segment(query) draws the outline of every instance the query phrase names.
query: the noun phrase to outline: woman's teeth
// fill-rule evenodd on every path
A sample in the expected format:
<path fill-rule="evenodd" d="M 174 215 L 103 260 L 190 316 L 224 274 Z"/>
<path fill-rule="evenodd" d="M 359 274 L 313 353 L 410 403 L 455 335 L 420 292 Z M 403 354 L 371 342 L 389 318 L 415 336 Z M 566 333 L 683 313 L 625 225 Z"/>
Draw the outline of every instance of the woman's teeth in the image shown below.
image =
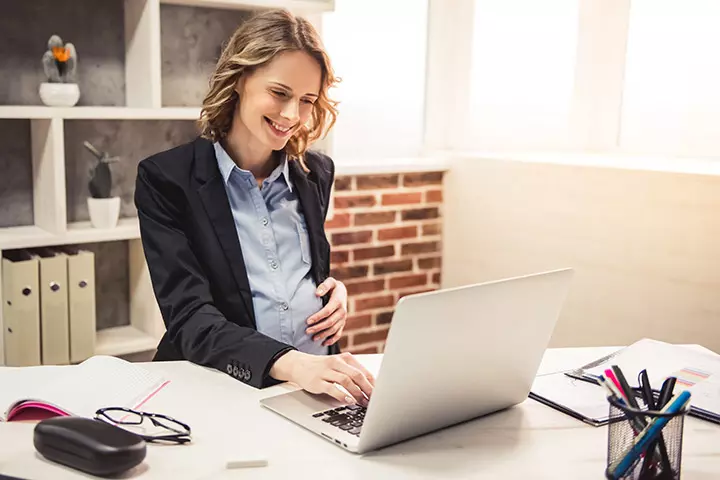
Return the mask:
<path fill-rule="evenodd" d="M 292 128 L 290 127 L 284 127 L 270 120 L 270 124 L 276 129 L 281 132 L 286 133 Z"/>

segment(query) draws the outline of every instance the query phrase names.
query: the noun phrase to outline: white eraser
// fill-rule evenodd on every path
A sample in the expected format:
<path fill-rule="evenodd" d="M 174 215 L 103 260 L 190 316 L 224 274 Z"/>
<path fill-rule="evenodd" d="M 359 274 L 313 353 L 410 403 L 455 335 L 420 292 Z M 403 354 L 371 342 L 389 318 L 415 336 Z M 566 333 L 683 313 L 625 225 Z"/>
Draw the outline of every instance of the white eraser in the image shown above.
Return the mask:
<path fill-rule="evenodd" d="M 226 465 L 226 469 L 248 468 L 261 467 L 267 466 L 268 462 L 267 459 L 261 458 L 248 458 L 246 459 L 237 459 L 229 460 Z"/>

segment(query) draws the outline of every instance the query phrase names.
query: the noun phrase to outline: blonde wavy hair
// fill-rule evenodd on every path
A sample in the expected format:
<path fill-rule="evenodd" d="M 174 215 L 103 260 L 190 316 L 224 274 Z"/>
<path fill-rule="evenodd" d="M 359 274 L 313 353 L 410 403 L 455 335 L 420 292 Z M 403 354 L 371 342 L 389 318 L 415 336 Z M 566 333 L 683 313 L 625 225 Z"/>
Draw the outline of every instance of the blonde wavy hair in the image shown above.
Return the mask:
<path fill-rule="evenodd" d="M 201 136 L 216 142 L 228 135 L 239 97 L 234 88 L 240 76 L 271 61 L 277 54 L 289 51 L 305 51 L 318 62 L 322 71 L 322 79 L 318 99 L 314 102 L 311 118 L 306 125 L 302 125 L 286 144 L 285 149 L 288 158 L 298 160 L 305 171 L 309 170 L 304 159 L 304 154 L 312 143 L 325 136 L 335 123 L 337 116 L 337 102 L 329 98 L 328 90 L 341 80 L 334 75 L 330 61 L 317 32 L 310 22 L 283 9 L 275 9 L 259 13 L 241 25 L 233 34 L 224 49 L 209 82 L 209 90 L 204 99 L 198 123 Z"/>

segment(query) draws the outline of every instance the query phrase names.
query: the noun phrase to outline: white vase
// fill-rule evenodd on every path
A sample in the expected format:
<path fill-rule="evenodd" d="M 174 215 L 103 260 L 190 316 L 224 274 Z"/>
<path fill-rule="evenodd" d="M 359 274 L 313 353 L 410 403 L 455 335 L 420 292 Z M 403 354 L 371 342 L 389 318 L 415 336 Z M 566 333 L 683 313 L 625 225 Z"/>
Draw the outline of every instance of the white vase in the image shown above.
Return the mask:
<path fill-rule="evenodd" d="M 73 106 L 78 102 L 80 95 L 79 86 L 75 83 L 41 83 L 39 90 L 40 97 L 44 104 L 48 106 L 63 107 L 69 107 Z"/>
<path fill-rule="evenodd" d="M 104 198 L 96 198 L 88 197 L 88 209 L 91 223 L 94 228 L 104 229 L 108 229 L 116 227 L 119 217 L 121 201 L 120 197 Z"/>

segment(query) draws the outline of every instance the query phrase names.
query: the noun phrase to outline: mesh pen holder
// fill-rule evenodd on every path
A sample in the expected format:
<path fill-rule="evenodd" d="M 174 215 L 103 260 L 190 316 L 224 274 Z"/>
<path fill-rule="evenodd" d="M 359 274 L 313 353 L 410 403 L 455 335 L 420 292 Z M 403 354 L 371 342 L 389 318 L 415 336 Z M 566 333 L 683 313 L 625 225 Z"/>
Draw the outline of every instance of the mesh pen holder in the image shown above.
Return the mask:
<path fill-rule="evenodd" d="M 611 479 L 656 480 L 674 480 L 680 478 L 681 466 L 684 419 L 689 409 L 688 405 L 677 413 L 662 413 L 658 411 L 650 411 L 640 397 L 636 400 L 641 408 L 637 409 L 618 403 L 616 399 L 608 397 L 610 420 L 608 428 L 607 461 L 606 478 Z M 625 474 L 619 477 L 612 475 L 611 466 L 627 452 L 633 444 L 637 435 L 636 431 L 640 426 L 637 420 L 644 420 L 648 424 L 660 417 L 670 418 L 668 422 L 662 429 L 656 440 L 650 443 L 635 460 Z"/>

